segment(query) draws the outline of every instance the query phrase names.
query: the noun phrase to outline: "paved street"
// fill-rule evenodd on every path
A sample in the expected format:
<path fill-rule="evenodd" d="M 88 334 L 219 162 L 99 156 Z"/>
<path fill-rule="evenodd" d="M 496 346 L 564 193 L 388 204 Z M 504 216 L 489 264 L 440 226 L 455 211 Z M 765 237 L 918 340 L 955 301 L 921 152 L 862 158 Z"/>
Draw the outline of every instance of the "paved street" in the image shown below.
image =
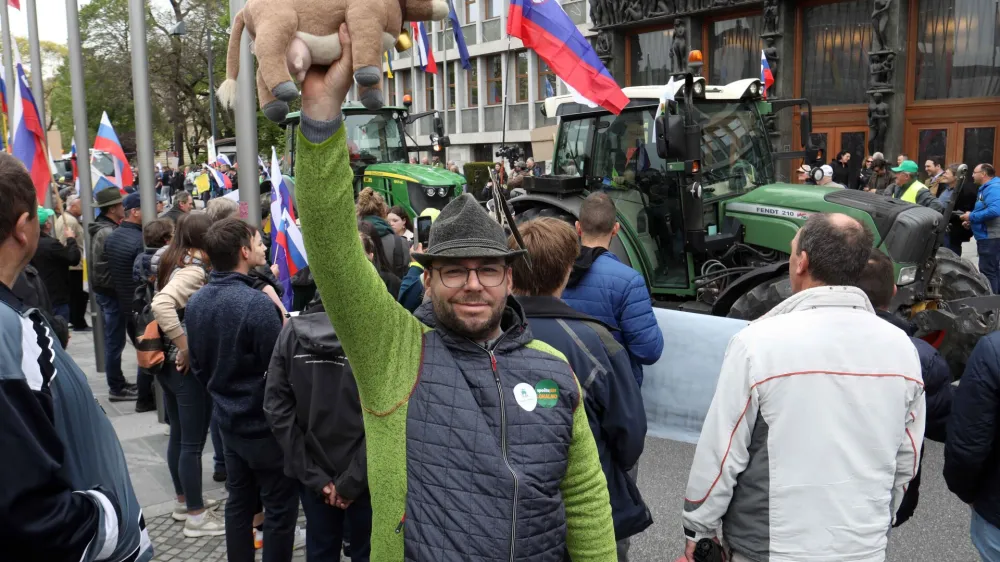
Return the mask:
<path fill-rule="evenodd" d="M 157 555 L 155 561 L 225 561 L 224 537 L 188 539 L 181 534 L 182 525 L 172 520 L 169 514 L 173 506 L 173 490 L 165 458 L 167 438 L 164 425 L 158 423 L 155 412 L 134 414 L 134 403 L 112 403 L 107 401 L 107 389 L 103 376 L 96 372 L 91 334 L 74 334 L 68 350 L 87 374 L 92 389 L 111 419 L 122 443 L 138 498 L 143 508 Z M 943 449 L 942 444 L 927 442 L 924 459 L 920 501 L 915 517 L 902 527 L 893 531 L 890 539 L 889 562 L 903 562 L 941 560 L 973 562 L 978 559 L 968 537 L 969 509 L 948 492 L 942 477 Z M 629 559 L 636 561 L 673 561 L 681 552 L 683 542 L 680 517 L 683 495 L 694 449 L 693 445 L 649 437 L 640 465 L 639 487 L 654 516 L 654 525 L 633 540 Z M 211 480 L 212 454 L 211 440 L 208 440 L 203 459 L 204 480 L 207 498 L 221 498 L 225 496 L 224 486 Z M 135 356 L 132 347 L 127 345 L 123 360 L 127 377 L 134 378 Z M 304 559 L 303 552 L 297 551 L 296 560 Z M 964 257 L 970 257 L 969 244 Z"/>

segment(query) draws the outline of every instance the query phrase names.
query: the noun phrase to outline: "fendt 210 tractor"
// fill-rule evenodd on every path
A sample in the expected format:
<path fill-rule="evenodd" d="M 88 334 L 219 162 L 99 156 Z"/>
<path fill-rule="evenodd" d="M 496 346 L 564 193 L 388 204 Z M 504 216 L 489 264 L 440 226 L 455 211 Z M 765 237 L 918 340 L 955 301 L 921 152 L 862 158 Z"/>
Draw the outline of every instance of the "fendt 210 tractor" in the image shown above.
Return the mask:
<path fill-rule="evenodd" d="M 620 115 L 577 103 L 568 95 L 545 100 L 546 114 L 559 118 L 552 175 L 527 179 L 526 194 L 509 201 L 518 221 L 545 215 L 575 221 L 583 198 L 591 191 L 603 190 L 615 201 L 621 228 L 610 250 L 623 262 L 643 273 L 653 297 L 664 305 L 691 311 L 754 320 L 791 294 L 787 263 L 792 238 L 812 213 L 840 212 L 858 219 L 874 233 L 876 246 L 893 259 L 899 290 L 893 302 L 894 313 L 915 323 L 920 335 L 940 349 L 958 378 L 978 337 L 997 328 L 1000 297 L 991 296 L 988 282 L 973 265 L 942 246 L 947 222 L 941 212 L 862 191 L 775 182 L 775 160 L 793 158 L 820 164 L 823 148 L 810 145 L 811 121 L 808 110 L 800 114 L 802 152 L 774 154 L 764 120 L 781 108 L 809 105 L 807 100 L 763 100 L 760 80 L 746 79 L 723 86 L 706 85 L 703 78 L 688 74 L 676 75 L 686 83 L 660 114 L 661 87 L 625 87 L 630 102 Z"/>
<path fill-rule="evenodd" d="M 436 133 L 431 139 L 445 146 L 448 141 L 434 112 L 410 114 L 407 107 L 386 107 L 376 110 L 369 110 L 359 103 L 349 102 L 342 107 L 352 167 L 355 175 L 355 194 L 365 187 L 371 187 L 382 195 L 389 206 L 400 205 L 414 217 L 428 207 L 441 208 L 465 190 L 465 178 L 442 168 L 409 163 L 409 152 L 432 149 L 406 142 L 405 126 L 425 117 L 434 117 Z M 284 124 L 286 128 L 286 161 L 293 170 L 295 147 L 295 128 L 299 125 L 300 113 L 290 113 Z"/>

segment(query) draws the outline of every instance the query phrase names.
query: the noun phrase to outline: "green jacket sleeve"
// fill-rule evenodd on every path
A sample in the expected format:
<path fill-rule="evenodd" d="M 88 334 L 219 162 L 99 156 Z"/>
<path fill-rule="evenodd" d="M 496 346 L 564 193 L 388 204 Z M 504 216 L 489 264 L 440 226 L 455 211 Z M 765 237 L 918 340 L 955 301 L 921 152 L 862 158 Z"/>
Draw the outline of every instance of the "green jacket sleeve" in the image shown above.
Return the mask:
<path fill-rule="evenodd" d="M 571 559 L 575 562 L 608 562 L 617 560 L 617 551 L 607 482 L 601 467 L 595 442 L 582 402 L 583 390 L 580 390 L 581 401 L 574 412 L 572 441 L 570 447 L 567 471 L 561 484 L 567 524 L 567 545 Z"/>
<path fill-rule="evenodd" d="M 310 142 L 299 131 L 297 140 L 296 195 L 309 264 L 324 305 L 353 369 L 363 406 L 368 412 L 377 415 L 388 414 L 406 401 L 416 381 L 420 363 L 422 336 L 422 325 L 390 295 L 374 267 L 364 254 L 357 231 L 357 222 L 353 193 L 353 172 L 349 164 L 345 131 L 342 125 L 331 137 L 318 144 Z"/>

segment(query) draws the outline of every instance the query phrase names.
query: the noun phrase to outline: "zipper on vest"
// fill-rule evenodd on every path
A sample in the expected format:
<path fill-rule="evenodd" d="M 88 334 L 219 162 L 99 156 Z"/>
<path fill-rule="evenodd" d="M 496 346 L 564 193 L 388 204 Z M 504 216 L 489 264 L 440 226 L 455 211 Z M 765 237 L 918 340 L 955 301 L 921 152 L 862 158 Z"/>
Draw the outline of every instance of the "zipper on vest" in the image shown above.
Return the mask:
<path fill-rule="evenodd" d="M 501 434 L 502 458 L 514 481 L 513 502 L 511 520 L 510 545 L 509 558 L 510 562 L 514 562 L 515 535 L 516 525 L 516 514 L 518 494 L 518 482 L 516 474 L 509 462 L 508 457 L 508 451 L 507 424 L 505 408 L 504 395 L 501 382 L 498 373 L 496 359 L 492 349 L 486 350 L 490 357 L 492 370 L 499 395 L 501 412 Z"/>
<path fill-rule="evenodd" d="M 395 529 L 395 534 L 400 534 L 403 529 L 405 522 L 406 516 L 405 511 L 399 523 Z"/>

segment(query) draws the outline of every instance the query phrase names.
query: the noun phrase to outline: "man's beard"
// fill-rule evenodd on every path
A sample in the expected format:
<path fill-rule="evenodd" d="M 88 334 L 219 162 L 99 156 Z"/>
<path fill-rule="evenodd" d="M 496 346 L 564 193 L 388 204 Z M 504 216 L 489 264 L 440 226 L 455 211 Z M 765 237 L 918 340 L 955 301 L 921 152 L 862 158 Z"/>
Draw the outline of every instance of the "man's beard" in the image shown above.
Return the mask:
<path fill-rule="evenodd" d="M 443 299 L 432 299 L 435 316 L 438 322 L 451 331 L 475 342 L 481 342 L 490 338 L 499 326 L 506 306 L 506 298 L 499 299 L 493 306 L 489 318 L 484 322 L 473 321 L 472 323 L 463 320 L 458 317 L 454 308 L 455 304 L 489 303 L 486 299 L 473 297 L 449 302 Z"/>

